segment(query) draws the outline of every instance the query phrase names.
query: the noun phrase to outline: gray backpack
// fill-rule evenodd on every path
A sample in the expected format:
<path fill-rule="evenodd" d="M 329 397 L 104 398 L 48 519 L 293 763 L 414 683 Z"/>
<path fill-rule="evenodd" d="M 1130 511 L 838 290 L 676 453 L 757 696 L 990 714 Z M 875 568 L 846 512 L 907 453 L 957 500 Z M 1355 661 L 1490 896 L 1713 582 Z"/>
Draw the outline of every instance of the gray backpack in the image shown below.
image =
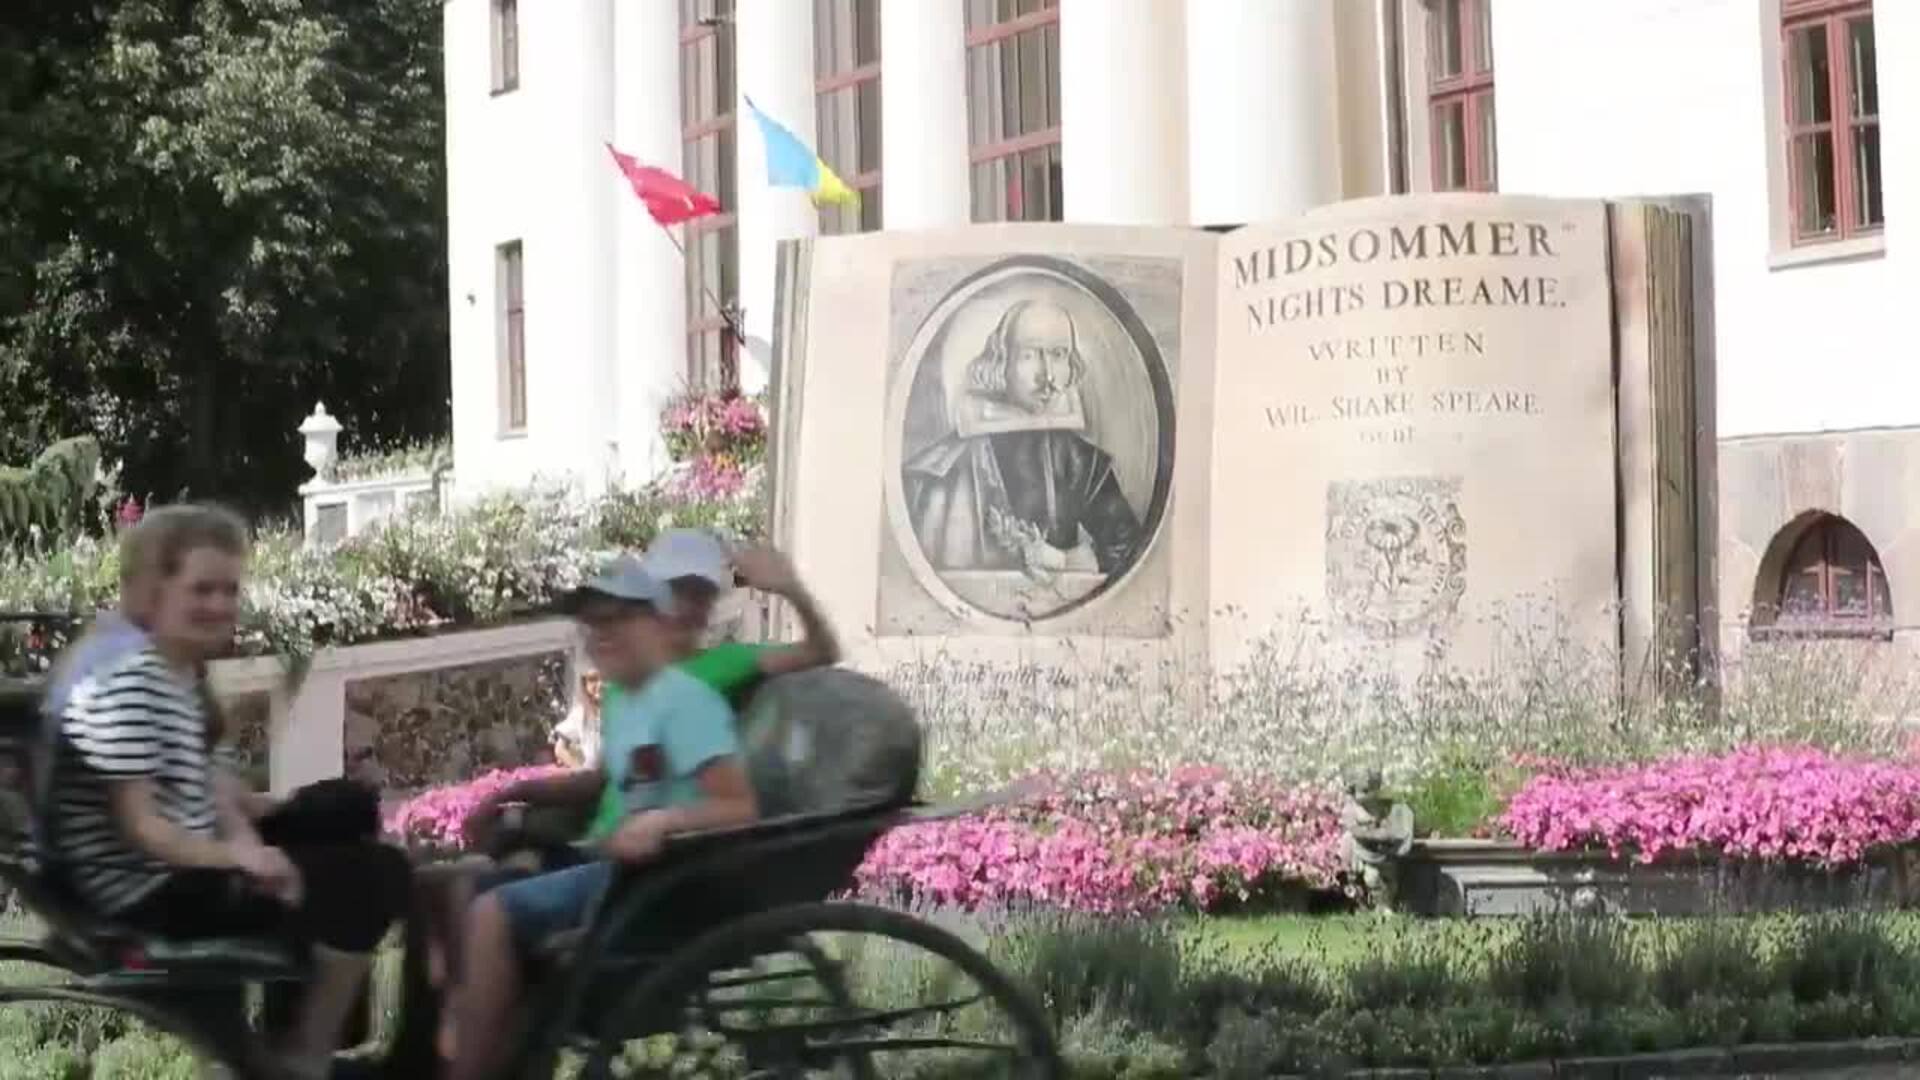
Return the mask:
<path fill-rule="evenodd" d="M 913 710 L 892 689 L 871 677 L 843 668 L 820 668 L 765 680 L 740 709 L 741 738 L 763 818 L 898 807 L 910 803 L 917 789 L 922 760 L 922 730 Z"/>

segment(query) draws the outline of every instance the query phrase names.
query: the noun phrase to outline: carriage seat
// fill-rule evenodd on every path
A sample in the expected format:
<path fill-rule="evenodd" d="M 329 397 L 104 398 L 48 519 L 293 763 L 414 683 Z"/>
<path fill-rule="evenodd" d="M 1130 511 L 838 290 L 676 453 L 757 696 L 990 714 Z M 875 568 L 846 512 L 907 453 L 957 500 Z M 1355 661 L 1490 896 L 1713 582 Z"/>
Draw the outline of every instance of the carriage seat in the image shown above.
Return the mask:
<path fill-rule="evenodd" d="M 51 783 L 40 781 L 50 765 L 59 735 L 57 722 L 41 713 L 42 687 L 38 680 L 0 680 L 0 768 L 6 779 L 0 786 L 0 844 L 8 849 L 0 859 L 0 877 L 22 905 L 47 925 L 42 944 L 49 956 L 70 968 L 95 972 L 165 970 L 230 972 L 245 979 L 297 978 L 303 974 L 306 964 L 299 951 L 281 942 L 255 938 L 164 939 L 122 926 L 88 910 L 47 855 L 49 833 L 43 826 L 51 798 Z"/>
<path fill-rule="evenodd" d="M 850 668 L 824 667 L 781 675 L 761 682 L 738 710 L 743 757 L 762 815 L 758 823 L 671 838 L 663 862 L 646 870 L 644 878 L 664 887 L 661 875 L 686 884 L 708 871 L 737 875 L 743 859 L 761 867 L 747 873 L 766 884 L 754 887 L 758 902 L 822 900 L 847 882 L 871 838 L 884 828 L 854 823 L 856 819 L 881 817 L 912 804 L 922 768 L 923 738 L 921 725 L 911 706 L 887 684 Z M 555 934 L 539 944 L 538 953 L 543 960 L 561 960 L 578 951 L 588 930 L 584 927 Z M 804 847 L 801 865 L 773 871 L 742 845 L 759 854 Z M 652 899 L 684 911 L 688 898 L 670 887 Z M 704 915 L 709 911 L 697 898 L 692 903 Z"/>

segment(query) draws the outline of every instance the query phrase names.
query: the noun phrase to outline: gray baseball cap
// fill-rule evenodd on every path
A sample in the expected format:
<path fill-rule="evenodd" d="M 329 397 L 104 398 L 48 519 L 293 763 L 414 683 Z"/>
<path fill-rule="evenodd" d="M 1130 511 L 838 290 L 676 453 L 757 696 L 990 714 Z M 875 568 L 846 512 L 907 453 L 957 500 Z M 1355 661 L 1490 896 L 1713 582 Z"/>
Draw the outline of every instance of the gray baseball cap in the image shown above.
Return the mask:
<path fill-rule="evenodd" d="M 640 559 L 642 568 L 660 580 L 669 583 L 683 577 L 693 577 L 708 581 L 724 593 L 734 585 L 732 555 L 725 541 L 713 531 L 699 528 L 674 528 L 661 532 Z"/>
<path fill-rule="evenodd" d="M 597 574 L 560 598 L 558 606 L 562 614 L 576 615 L 586 603 L 597 597 L 647 604 L 661 614 L 671 614 L 673 604 L 671 590 L 665 582 L 647 571 L 638 559 L 630 554 L 623 554 L 616 557 Z"/>

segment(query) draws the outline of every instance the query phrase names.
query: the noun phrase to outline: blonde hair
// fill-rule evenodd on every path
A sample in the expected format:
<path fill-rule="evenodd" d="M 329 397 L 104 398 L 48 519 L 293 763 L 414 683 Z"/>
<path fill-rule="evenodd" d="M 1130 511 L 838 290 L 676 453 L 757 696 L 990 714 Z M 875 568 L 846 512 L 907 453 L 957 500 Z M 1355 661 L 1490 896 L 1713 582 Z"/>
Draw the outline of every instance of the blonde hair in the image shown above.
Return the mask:
<path fill-rule="evenodd" d="M 247 527 L 239 516 L 218 505 L 189 503 L 165 506 L 151 511 L 122 534 L 119 550 L 120 585 L 123 590 L 144 579 L 170 576 L 177 573 L 186 556 L 196 550 L 211 548 L 225 554 L 243 557 L 248 556 L 250 547 Z"/>
<path fill-rule="evenodd" d="M 222 507 L 209 504 L 177 504 L 152 510 L 120 537 L 118 566 L 123 611 L 126 591 L 144 580 L 176 574 L 189 553 L 206 548 L 245 558 L 251 548 L 247 528 L 242 518 Z M 101 631 L 97 619 L 76 641 L 70 642 L 50 672 L 55 681 L 63 680 L 82 651 Z M 224 732 L 225 718 L 207 683 L 203 664 L 198 683 L 206 712 L 209 743 L 217 742 Z"/>

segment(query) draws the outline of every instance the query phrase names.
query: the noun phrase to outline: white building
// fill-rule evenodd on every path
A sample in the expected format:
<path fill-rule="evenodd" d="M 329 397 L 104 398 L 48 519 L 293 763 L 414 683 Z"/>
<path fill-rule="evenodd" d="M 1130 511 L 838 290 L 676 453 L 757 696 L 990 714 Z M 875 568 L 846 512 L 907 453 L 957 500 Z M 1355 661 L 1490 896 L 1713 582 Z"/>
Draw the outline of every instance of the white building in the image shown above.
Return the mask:
<path fill-rule="evenodd" d="M 653 421 L 665 396 L 687 385 L 758 384 L 765 374 L 730 345 L 719 304 L 739 304 L 749 336 L 770 337 L 775 242 L 810 233 L 1016 219 L 1209 225 L 1270 219 L 1342 197 L 1459 186 L 1551 195 L 1711 194 L 1714 206 L 1723 611 L 1742 631 L 1783 603 L 1804 626 L 1880 635 L 1920 620 L 1920 486 L 1920 369 L 1896 348 L 1901 305 L 1919 294 L 1920 127 L 1920 69 L 1878 68 L 1878 54 L 1920 56 L 1920 5 L 1867 0 L 446 0 L 445 9 L 456 476 L 467 487 L 521 480 L 535 472 L 646 475 L 660 467 Z M 802 194 L 766 188 L 758 136 L 736 137 L 745 96 L 792 129 L 865 196 L 860 208 L 814 211 Z M 622 185 L 602 144 L 607 141 L 716 195 L 729 212 L 664 236 Z"/>

